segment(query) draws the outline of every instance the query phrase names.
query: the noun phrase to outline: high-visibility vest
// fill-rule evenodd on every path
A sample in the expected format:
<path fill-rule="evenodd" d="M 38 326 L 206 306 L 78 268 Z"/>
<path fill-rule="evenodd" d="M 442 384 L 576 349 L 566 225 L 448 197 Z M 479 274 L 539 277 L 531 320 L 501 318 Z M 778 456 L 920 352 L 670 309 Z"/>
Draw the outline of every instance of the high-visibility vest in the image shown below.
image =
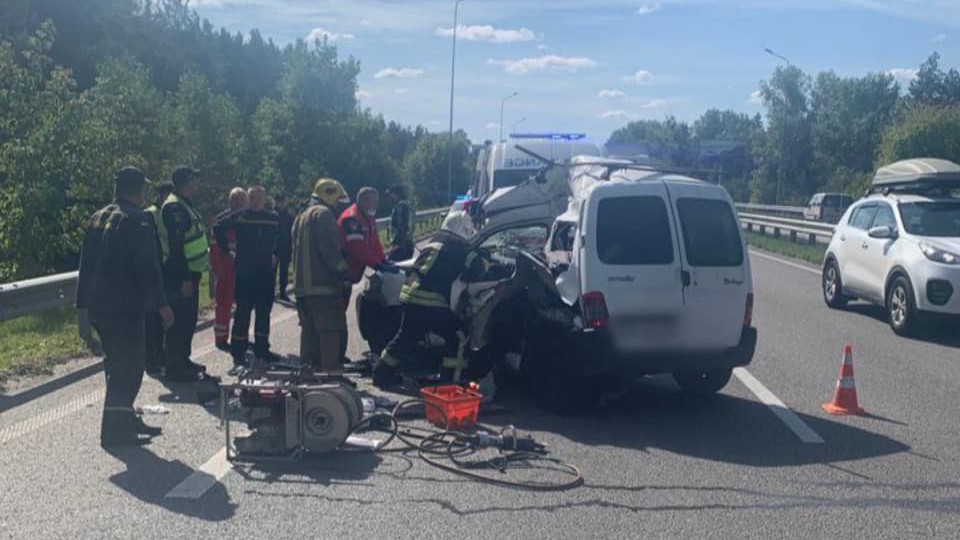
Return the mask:
<path fill-rule="evenodd" d="M 151 215 L 155 224 L 161 251 L 161 261 L 167 261 L 169 250 L 169 243 L 167 231 L 163 222 L 161 208 L 156 204 L 151 204 L 147 209 L 146 207 L 145 212 Z"/>
<path fill-rule="evenodd" d="M 208 252 L 209 246 L 202 218 L 186 200 L 175 193 L 171 193 L 164 202 L 164 208 L 169 204 L 178 203 L 188 210 L 191 221 L 190 228 L 185 234 L 183 248 L 188 268 L 191 272 L 202 273 L 208 270 Z"/>

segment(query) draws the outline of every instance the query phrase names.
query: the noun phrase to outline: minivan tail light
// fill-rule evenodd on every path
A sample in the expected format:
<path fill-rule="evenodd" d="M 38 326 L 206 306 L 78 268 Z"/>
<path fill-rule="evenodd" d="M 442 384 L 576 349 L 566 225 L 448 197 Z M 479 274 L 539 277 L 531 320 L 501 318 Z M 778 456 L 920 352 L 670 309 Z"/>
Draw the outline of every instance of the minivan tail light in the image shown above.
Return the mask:
<path fill-rule="evenodd" d="M 752 325 L 753 310 L 754 304 L 754 293 L 748 293 L 746 298 L 745 305 L 745 312 L 743 322 L 743 327 L 751 327 Z"/>
<path fill-rule="evenodd" d="M 609 315 L 604 296 L 601 292 L 588 292 L 583 295 L 582 300 L 583 310 L 586 328 L 598 329 L 607 327 L 609 322 Z"/>

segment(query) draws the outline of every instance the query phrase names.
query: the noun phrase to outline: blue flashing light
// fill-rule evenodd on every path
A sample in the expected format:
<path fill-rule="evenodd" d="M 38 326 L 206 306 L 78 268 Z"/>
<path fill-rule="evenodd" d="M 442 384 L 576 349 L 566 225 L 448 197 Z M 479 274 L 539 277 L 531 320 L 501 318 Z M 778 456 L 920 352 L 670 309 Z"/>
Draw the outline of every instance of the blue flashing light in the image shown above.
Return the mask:
<path fill-rule="evenodd" d="M 559 140 L 565 140 L 569 141 L 586 139 L 586 134 L 582 133 L 515 133 L 510 135 L 510 138 L 515 139 L 536 139 Z"/>

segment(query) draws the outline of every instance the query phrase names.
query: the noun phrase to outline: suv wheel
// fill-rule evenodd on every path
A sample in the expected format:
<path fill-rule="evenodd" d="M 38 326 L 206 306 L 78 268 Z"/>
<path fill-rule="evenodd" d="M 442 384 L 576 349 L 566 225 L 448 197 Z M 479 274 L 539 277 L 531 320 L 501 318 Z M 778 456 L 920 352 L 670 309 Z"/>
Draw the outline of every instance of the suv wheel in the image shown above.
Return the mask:
<path fill-rule="evenodd" d="M 688 371 L 673 373 L 672 375 L 674 379 L 684 392 L 696 396 L 710 396 L 720 391 L 730 380 L 732 373 L 732 369 L 722 369 L 703 372 Z"/>
<path fill-rule="evenodd" d="M 908 279 L 903 276 L 897 276 L 891 284 L 887 296 L 887 306 L 890 325 L 895 333 L 902 336 L 907 336 L 913 334 L 917 325 L 917 317 L 916 306 L 912 287 Z"/>
<path fill-rule="evenodd" d="M 827 306 L 834 309 L 841 309 L 845 307 L 850 299 L 842 294 L 842 281 L 838 265 L 835 260 L 830 259 L 825 265 L 822 276 L 822 288 L 824 300 Z"/>

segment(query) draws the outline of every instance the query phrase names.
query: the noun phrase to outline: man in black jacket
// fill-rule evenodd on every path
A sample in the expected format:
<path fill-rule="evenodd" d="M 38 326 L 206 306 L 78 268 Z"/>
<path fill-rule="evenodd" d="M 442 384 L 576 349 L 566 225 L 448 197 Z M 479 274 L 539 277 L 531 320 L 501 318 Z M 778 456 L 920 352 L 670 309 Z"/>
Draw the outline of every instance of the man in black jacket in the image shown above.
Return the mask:
<path fill-rule="evenodd" d="M 407 198 L 406 188 L 400 183 L 389 188 L 386 193 L 390 198 L 394 205 L 390 220 L 391 244 L 388 255 L 389 259 L 393 261 L 404 261 L 412 257 L 414 253 L 413 230 L 413 218 L 411 206 Z"/>
<path fill-rule="evenodd" d="M 144 424 L 135 414 L 133 404 L 141 386 L 146 356 L 145 314 L 152 311 L 158 312 L 165 327 L 169 328 L 174 322 L 174 316 L 165 295 L 160 265 L 154 219 L 140 209 L 145 204 L 147 179 L 141 171 L 133 167 L 124 167 L 115 176 L 116 189 L 114 202 L 95 213 L 88 222 L 81 253 L 77 298 L 77 308 L 88 310 L 90 319 L 101 338 L 105 354 L 106 391 L 101 428 L 101 442 L 103 446 L 137 445 L 149 442 L 139 435 L 157 436 L 162 430 Z"/>
<path fill-rule="evenodd" d="M 289 280 L 289 272 L 292 255 L 292 229 L 294 221 L 294 216 L 289 209 L 289 202 L 285 194 L 281 194 L 276 197 L 276 209 L 278 217 L 278 228 L 277 249 L 278 263 L 277 268 L 278 298 L 285 301 L 290 301 L 287 291 Z"/>
<path fill-rule="evenodd" d="M 235 365 L 243 365 L 248 343 L 251 312 L 255 310 L 254 336 L 254 353 L 257 358 L 269 361 L 275 359 L 269 347 L 270 316 L 273 300 L 274 269 L 276 264 L 278 219 L 276 214 L 265 209 L 266 193 L 264 187 L 256 186 L 248 191 L 248 208 L 243 211 L 229 216 L 216 224 L 214 230 L 218 246 L 226 246 L 235 259 L 236 279 L 236 309 L 231 337 L 231 352 Z M 227 231 L 236 231 L 236 244 L 230 245 Z"/>

